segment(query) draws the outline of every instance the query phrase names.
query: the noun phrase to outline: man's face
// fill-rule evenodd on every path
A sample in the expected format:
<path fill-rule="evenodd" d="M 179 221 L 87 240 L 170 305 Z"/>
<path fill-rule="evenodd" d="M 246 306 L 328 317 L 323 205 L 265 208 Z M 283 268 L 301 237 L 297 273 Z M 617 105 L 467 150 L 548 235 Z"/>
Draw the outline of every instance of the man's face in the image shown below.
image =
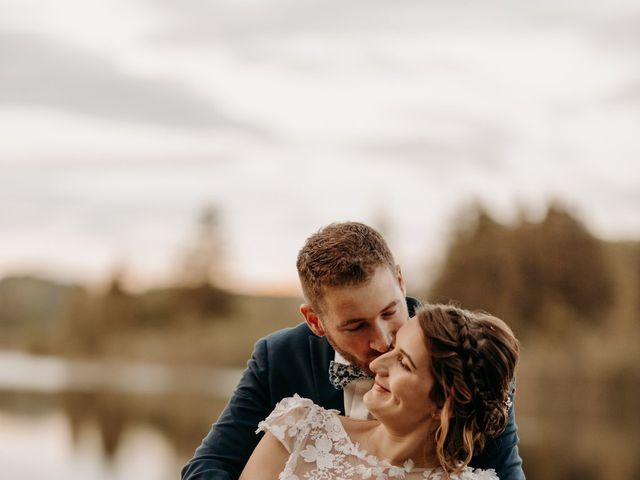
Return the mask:
<path fill-rule="evenodd" d="M 358 285 L 325 289 L 322 301 L 323 308 L 315 328 L 307 314 L 303 313 L 314 333 L 326 336 L 330 344 L 346 359 L 371 375 L 369 363 L 382 354 L 388 351 L 397 331 L 408 319 L 408 312 L 405 297 L 405 287 L 399 267 L 394 271 L 386 266 L 379 266 L 368 282 Z"/>

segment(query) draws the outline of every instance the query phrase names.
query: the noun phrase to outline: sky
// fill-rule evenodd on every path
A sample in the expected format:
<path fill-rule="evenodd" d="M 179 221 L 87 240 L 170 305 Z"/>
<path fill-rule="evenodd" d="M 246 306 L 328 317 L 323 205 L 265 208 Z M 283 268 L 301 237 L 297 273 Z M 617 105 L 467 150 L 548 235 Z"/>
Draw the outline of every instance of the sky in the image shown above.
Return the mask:
<path fill-rule="evenodd" d="M 356 220 L 382 227 L 410 285 L 427 284 L 437 270 L 460 210 L 479 200 L 501 221 L 512 221 L 522 209 L 538 220 L 551 200 L 563 201 L 599 237 L 610 240 L 640 239 L 640 3 L 633 1 L 406 1 L 208 0 L 56 0 L 0 0 L 0 276 L 26 273 L 98 285 L 119 269 L 132 289 L 141 289 L 168 283 L 195 234 L 200 213 L 211 204 L 220 212 L 225 281 L 235 290 L 298 294 L 295 257 L 306 237 L 332 221 Z"/>

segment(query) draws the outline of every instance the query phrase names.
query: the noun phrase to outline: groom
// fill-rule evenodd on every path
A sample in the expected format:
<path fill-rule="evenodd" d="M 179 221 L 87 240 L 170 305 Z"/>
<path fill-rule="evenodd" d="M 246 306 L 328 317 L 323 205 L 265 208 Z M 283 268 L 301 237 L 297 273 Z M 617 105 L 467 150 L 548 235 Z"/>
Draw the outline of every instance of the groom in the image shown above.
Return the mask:
<path fill-rule="evenodd" d="M 259 422 L 267 417 L 277 402 L 296 393 L 327 409 L 335 409 L 350 417 L 364 419 L 369 415 L 361 398 L 371 387 L 369 363 L 390 348 L 394 335 L 420 303 L 406 295 L 402 274 L 382 236 L 373 229 L 361 223 L 348 222 L 331 224 L 310 237 L 298 254 L 297 268 L 306 303 L 299 307 L 306 323 L 273 333 L 257 342 L 252 357 L 224 411 L 196 451 L 194 457 L 182 468 L 182 480 L 232 480 L 238 478 L 260 437 L 254 433 Z M 488 442 L 482 452 L 472 460 L 471 465 L 477 468 L 494 468 L 501 480 L 525 480 L 518 449 L 517 429 L 512 408 L 507 428 L 501 436 Z"/>

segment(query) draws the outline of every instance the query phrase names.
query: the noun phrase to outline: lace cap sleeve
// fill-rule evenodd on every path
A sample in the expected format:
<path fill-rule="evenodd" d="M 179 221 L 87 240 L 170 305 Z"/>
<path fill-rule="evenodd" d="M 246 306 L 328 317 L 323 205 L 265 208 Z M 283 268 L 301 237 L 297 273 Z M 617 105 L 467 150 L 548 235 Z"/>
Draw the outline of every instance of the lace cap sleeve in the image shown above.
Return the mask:
<path fill-rule="evenodd" d="M 285 447 L 289 453 L 292 453 L 296 440 L 300 433 L 308 423 L 308 418 L 311 411 L 318 408 L 311 400 L 296 395 L 286 398 L 279 402 L 269 416 L 263 421 L 259 423 L 256 432 L 267 431 L 271 432 Z"/>

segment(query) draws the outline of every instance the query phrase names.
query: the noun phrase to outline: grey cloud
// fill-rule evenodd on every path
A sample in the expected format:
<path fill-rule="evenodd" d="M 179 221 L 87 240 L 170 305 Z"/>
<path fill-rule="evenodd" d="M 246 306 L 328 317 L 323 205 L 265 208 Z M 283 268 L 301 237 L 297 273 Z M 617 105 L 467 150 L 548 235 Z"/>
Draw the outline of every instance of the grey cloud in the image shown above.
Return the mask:
<path fill-rule="evenodd" d="M 627 15 L 621 16 L 605 17 L 604 19 L 591 22 L 589 31 L 595 42 L 607 49 L 614 49 L 618 55 L 621 53 L 634 55 L 637 62 L 640 51 L 640 5 L 635 7 L 635 11 L 629 11 Z"/>
<path fill-rule="evenodd" d="M 160 43 L 210 45 L 226 49 L 241 59 L 251 63 L 268 62 L 297 70 L 322 71 L 336 68 L 330 56 L 321 61 L 316 58 L 307 59 L 303 48 L 298 56 L 286 47 L 292 44 L 304 46 L 305 39 L 339 41 L 351 47 L 358 44 L 362 47 L 360 61 L 367 63 L 369 67 L 387 71 L 396 71 L 419 66 L 425 61 L 418 52 L 411 61 L 406 61 L 406 54 L 388 49 L 380 49 L 369 42 L 370 38 L 380 39 L 402 37 L 422 42 L 437 41 L 438 32 L 454 37 L 457 33 L 480 32 L 519 34 L 528 31 L 542 33 L 546 30 L 577 32 L 608 50 L 620 51 L 619 46 L 632 53 L 629 58 L 637 58 L 638 23 L 640 8 L 623 0 L 607 2 L 606 15 L 602 15 L 602 3 L 595 0 L 576 3 L 569 0 L 562 0 L 550 3 L 532 0 L 516 3 L 505 0 L 488 0 L 484 2 L 461 2 L 410 0 L 399 2 L 380 0 L 354 0 L 350 2 L 298 0 L 281 0 L 269 2 L 235 2 L 231 0 L 148 0 L 168 19 L 150 40 Z"/>
<path fill-rule="evenodd" d="M 208 127 L 218 127 L 258 131 L 253 127 L 233 119 L 217 111 L 208 100 L 200 97 L 183 85 L 164 79 L 136 77 L 121 71 L 108 59 L 69 49 L 34 36 L 15 34 L 0 33 L 0 104 L 26 106 L 46 106 L 116 120 L 191 128 Z"/>
<path fill-rule="evenodd" d="M 244 44 L 256 45 L 265 38 L 288 38 L 298 35 L 334 35 L 343 36 L 345 40 L 351 40 L 363 32 L 376 33 L 423 33 L 442 27 L 443 21 L 455 19 L 457 26 L 462 19 L 494 23 L 502 18 L 500 7 L 509 4 L 501 0 L 490 2 L 497 7 L 493 11 L 484 4 L 482 8 L 471 3 L 465 3 L 464 8 L 453 6 L 448 2 L 427 2 L 420 0 L 390 3 L 384 0 L 356 0 L 348 2 L 329 1 L 321 2 L 305 0 L 282 0 L 274 2 L 244 2 L 197 0 L 186 0 L 179 2 L 168 0 L 153 0 L 158 8 L 165 10 L 170 20 L 157 38 L 179 42 L 207 42 L 226 43 L 237 46 Z"/>
<path fill-rule="evenodd" d="M 484 170 L 490 170 L 494 171 L 506 168 L 505 150 L 508 145 L 508 134 L 497 126 L 477 124 L 473 122 L 460 120 L 459 127 L 464 134 L 460 138 L 452 139 L 437 136 L 430 132 L 428 126 L 424 126 L 424 135 L 415 135 L 402 138 L 392 138 L 373 141 L 357 147 L 359 151 L 367 153 L 374 159 L 404 163 L 439 171 L 443 173 L 455 173 L 458 169 L 474 166 Z"/>
<path fill-rule="evenodd" d="M 612 104 L 621 105 L 634 108 L 640 108 L 640 81 L 633 81 L 628 83 L 615 93 L 608 99 Z"/>
<path fill-rule="evenodd" d="M 389 2 L 385 0 L 354 0 L 347 2 L 332 0 L 320 2 L 312 0 L 282 0 L 267 2 L 235 2 L 231 0 L 185 0 L 178 2 L 171 0 L 150 0 L 152 4 L 166 13 L 169 20 L 157 37 L 178 42 L 227 42 L 231 44 L 256 43 L 267 37 L 289 38 L 299 34 L 326 35 L 343 35 L 345 40 L 351 40 L 364 32 L 376 34 L 387 33 L 428 35 L 437 31 L 455 32 L 509 26 L 519 30 L 525 25 L 540 28 L 551 26 L 594 26 L 610 22 L 617 23 L 640 13 L 640 8 L 624 0 L 612 0 L 607 3 L 605 16 L 601 2 L 596 0 L 577 3 L 567 0 L 549 3 L 532 0 L 515 4 L 507 0 L 489 0 L 482 2 L 463 2 L 411 0 L 400 2 Z"/>

